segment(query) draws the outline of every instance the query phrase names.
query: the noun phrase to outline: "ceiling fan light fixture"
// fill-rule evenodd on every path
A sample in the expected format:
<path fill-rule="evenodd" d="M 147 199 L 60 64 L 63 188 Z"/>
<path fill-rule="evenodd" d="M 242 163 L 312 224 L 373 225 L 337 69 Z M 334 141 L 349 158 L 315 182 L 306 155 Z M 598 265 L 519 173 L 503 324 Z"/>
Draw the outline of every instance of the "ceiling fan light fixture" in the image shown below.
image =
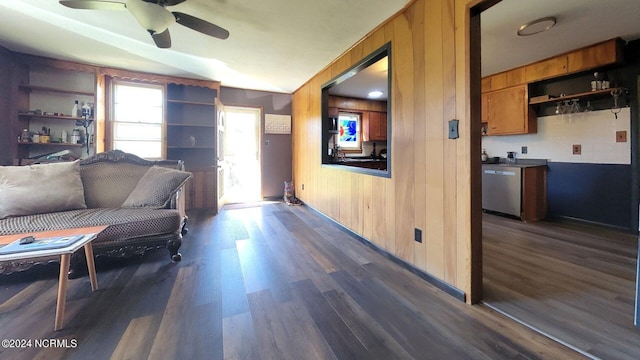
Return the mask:
<path fill-rule="evenodd" d="M 157 4 L 146 2 L 142 0 L 127 0 L 127 7 L 134 16 L 141 26 L 151 33 L 163 33 L 171 24 L 175 22 L 175 16 L 163 7 Z"/>
<path fill-rule="evenodd" d="M 527 36 L 537 34 L 548 30 L 552 28 L 557 22 L 556 17 L 545 17 L 538 19 L 534 20 L 520 26 L 517 30 L 517 36 Z"/>

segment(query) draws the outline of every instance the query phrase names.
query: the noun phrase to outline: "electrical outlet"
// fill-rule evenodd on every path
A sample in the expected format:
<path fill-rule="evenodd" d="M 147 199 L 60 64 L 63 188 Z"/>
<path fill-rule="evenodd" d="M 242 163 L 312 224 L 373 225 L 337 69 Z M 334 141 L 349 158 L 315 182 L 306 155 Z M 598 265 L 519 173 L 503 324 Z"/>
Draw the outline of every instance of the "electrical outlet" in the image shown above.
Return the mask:
<path fill-rule="evenodd" d="M 616 142 L 623 142 L 621 143 L 627 142 L 627 132 L 625 131 L 616 131 Z"/>
<path fill-rule="evenodd" d="M 581 155 L 581 145 L 579 144 L 574 144 L 572 147 L 572 154 L 575 155 Z"/>
<path fill-rule="evenodd" d="M 414 235 L 414 240 L 417 242 L 422 243 L 422 230 L 417 228 L 415 228 Z"/>
<path fill-rule="evenodd" d="M 527 154 L 528 152 L 528 147 L 526 146 L 522 146 L 521 149 L 521 154 Z"/>
<path fill-rule="evenodd" d="M 304 184 L 301 184 L 301 187 L 303 191 L 304 189 Z"/>

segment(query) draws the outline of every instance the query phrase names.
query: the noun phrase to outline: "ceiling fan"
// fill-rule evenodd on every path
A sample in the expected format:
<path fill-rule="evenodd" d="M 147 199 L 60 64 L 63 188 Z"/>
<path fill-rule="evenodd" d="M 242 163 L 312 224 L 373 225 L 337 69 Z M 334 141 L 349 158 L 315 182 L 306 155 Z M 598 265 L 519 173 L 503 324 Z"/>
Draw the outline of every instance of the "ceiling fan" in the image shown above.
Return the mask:
<path fill-rule="evenodd" d="M 104 10 L 127 10 L 134 16 L 141 26 L 149 32 L 158 48 L 171 48 L 171 39 L 168 27 L 175 22 L 191 29 L 210 36 L 221 39 L 227 39 L 229 36 L 229 32 L 223 28 L 196 17 L 184 13 L 169 11 L 166 7 L 180 4 L 187 0 L 127 0 L 123 2 L 104 0 L 59 0 L 59 3 L 67 7 L 75 9 Z"/>

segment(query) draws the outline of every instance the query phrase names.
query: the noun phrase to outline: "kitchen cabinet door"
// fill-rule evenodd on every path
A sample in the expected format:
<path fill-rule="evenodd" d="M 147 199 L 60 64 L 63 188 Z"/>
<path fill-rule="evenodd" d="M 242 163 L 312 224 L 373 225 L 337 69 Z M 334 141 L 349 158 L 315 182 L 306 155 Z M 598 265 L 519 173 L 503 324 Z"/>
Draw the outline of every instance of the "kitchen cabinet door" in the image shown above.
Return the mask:
<path fill-rule="evenodd" d="M 529 83 L 551 78 L 567 74 L 567 55 L 563 56 L 558 56 L 529 65 L 525 66 L 525 80 Z"/>
<path fill-rule="evenodd" d="M 575 51 L 568 54 L 568 71 L 571 73 L 589 70 L 623 61 L 621 43 L 619 39 L 613 39 L 598 44 Z"/>
<path fill-rule="evenodd" d="M 363 135 L 363 141 L 386 141 L 387 137 L 386 135 L 387 131 L 387 117 L 385 112 L 369 111 L 363 113 L 362 117 Z"/>
<path fill-rule="evenodd" d="M 489 106 L 489 97 L 490 97 L 488 93 L 484 93 L 482 94 L 481 103 L 481 110 L 482 108 L 481 117 L 481 121 L 484 122 L 488 122 Z"/>
<path fill-rule="evenodd" d="M 518 134 L 535 133 L 537 130 L 535 114 L 529 109 L 527 84 L 488 93 L 487 108 L 488 135 L 497 135 Z"/>

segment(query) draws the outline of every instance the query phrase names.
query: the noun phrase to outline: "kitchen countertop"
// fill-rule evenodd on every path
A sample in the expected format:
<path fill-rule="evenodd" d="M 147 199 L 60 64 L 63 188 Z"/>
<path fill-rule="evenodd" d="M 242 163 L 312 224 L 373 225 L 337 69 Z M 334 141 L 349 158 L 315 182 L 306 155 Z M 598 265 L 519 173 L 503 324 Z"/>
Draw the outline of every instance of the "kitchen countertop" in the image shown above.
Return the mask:
<path fill-rule="evenodd" d="M 385 162 L 388 160 L 384 159 L 377 159 L 361 157 L 362 158 L 352 158 L 346 157 L 342 160 L 337 160 L 331 163 L 336 164 L 338 164 L 352 162 L 352 163 L 363 162 Z"/>
<path fill-rule="evenodd" d="M 544 164 L 533 164 L 519 163 L 515 162 L 517 163 L 485 163 L 481 164 L 484 166 L 505 167 L 529 168 L 530 167 L 545 167 L 548 165 Z"/>
<path fill-rule="evenodd" d="M 500 158 L 498 162 L 482 162 L 483 166 L 487 165 L 491 165 L 501 167 L 510 167 L 525 168 L 532 167 L 547 166 L 547 159 L 517 159 L 515 163 L 508 162 L 506 158 Z M 490 160 L 498 159 L 498 158 L 490 158 Z"/>

